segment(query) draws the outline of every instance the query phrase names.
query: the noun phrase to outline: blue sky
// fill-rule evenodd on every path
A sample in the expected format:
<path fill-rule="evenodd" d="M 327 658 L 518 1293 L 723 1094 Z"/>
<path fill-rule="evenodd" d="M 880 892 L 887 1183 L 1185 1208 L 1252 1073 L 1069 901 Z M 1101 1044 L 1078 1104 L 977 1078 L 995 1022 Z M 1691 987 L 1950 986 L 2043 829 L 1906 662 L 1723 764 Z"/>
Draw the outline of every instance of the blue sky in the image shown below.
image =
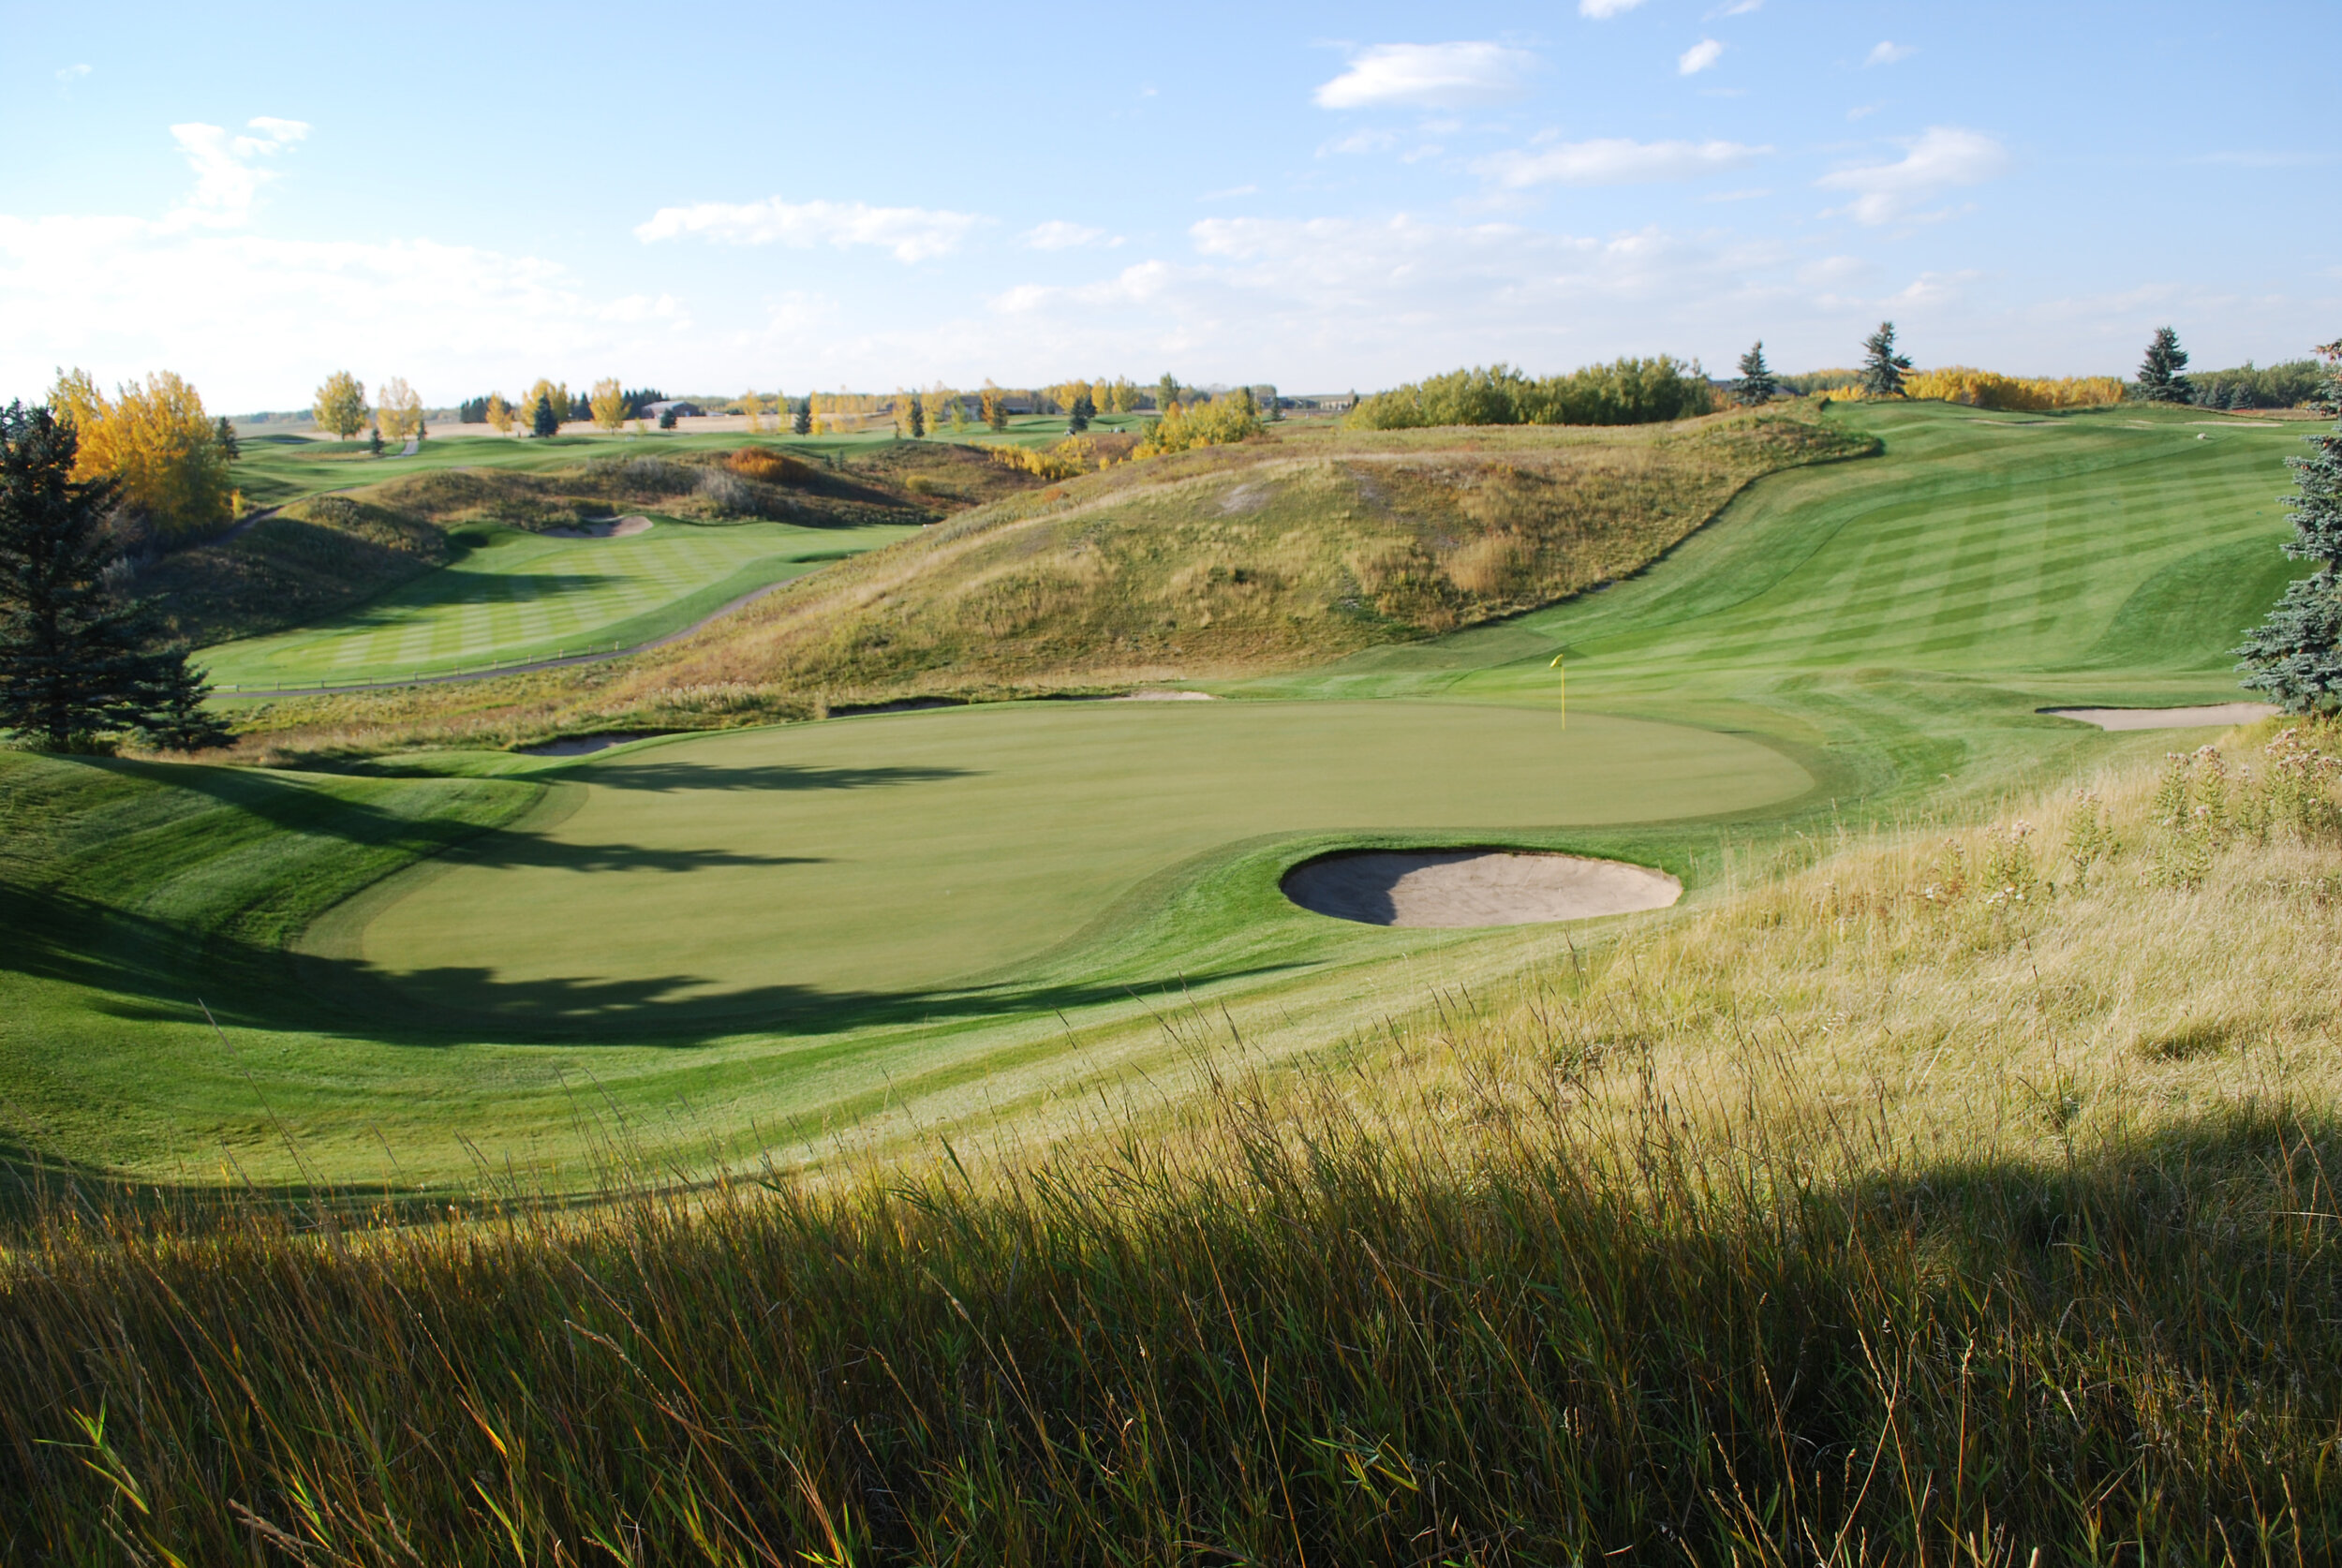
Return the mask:
<path fill-rule="evenodd" d="M 1847 363 L 1868 328 L 1891 317 L 1917 360 L 2035 374 L 2128 372 L 2152 327 L 2171 321 L 2203 366 L 2292 357 L 2342 333 L 2342 220 L 2325 106 L 2342 34 L 2337 4 L 1924 4 L 1840 0 L 1568 0 L 1544 5 L 749 6 L 40 7 L 0 3 L 0 397 L 39 394 L 60 363 L 111 380 L 170 367 L 223 409 L 299 407 L 327 371 L 406 377 L 434 404 L 547 376 L 707 392 L 1043 381 L 1078 374 L 1360 389 L 1494 359 L 1546 372 L 1623 353 L 1675 352 L 1723 369 L 1756 336 L 1785 369 Z"/>

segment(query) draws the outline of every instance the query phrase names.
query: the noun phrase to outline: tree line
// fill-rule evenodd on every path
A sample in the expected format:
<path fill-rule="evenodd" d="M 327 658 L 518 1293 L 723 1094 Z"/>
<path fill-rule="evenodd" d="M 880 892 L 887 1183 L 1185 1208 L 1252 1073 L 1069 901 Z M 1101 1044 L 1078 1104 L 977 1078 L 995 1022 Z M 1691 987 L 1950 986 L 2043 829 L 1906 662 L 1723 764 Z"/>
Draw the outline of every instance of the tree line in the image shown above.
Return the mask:
<path fill-rule="evenodd" d="M 1504 363 L 1459 370 L 1362 398 L 1349 418 L 1359 428 L 1386 429 L 1455 425 L 1542 424 L 1620 425 L 1673 421 L 1713 411 L 1715 392 L 1697 365 L 1663 354 L 1648 359 L 1625 357 L 1558 376 L 1533 377 Z"/>

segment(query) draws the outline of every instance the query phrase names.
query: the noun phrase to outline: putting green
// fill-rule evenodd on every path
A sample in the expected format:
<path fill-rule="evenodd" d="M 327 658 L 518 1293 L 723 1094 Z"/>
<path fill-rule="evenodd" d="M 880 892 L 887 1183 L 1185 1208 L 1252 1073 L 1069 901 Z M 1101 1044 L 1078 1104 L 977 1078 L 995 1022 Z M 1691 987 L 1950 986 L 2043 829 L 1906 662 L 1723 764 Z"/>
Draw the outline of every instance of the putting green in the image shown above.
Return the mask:
<path fill-rule="evenodd" d="M 492 525 L 475 525 L 450 531 L 460 552 L 448 565 L 349 613 L 286 632 L 221 644 L 198 655 L 214 683 L 227 690 L 383 679 L 634 645 L 676 631 L 747 593 L 813 570 L 830 559 L 895 541 L 917 531 L 911 525 L 823 530 L 772 523 L 705 525 L 661 519 L 646 532 L 626 538 L 564 539 Z"/>
<path fill-rule="evenodd" d="M 1264 835 L 1380 829 L 1469 844 L 1475 833 L 1680 820 L 1780 803 L 1813 787 L 1801 766 L 1751 739 L 1668 724 L 1475 703 L 1051 704 L 895 716 L 658 745 L 577 770 L 534 818 L 411 874 L 370 899 L 371 919 L 332 939 L 423 1005 L 473 1014 L 589 1026 L 598 1013 L 632 1013 L 647 1000 L 751 1016 L 823 997 L 909 993 L 966 983 L 1063 942 L 1151 875 L 1214 848 Z"/>

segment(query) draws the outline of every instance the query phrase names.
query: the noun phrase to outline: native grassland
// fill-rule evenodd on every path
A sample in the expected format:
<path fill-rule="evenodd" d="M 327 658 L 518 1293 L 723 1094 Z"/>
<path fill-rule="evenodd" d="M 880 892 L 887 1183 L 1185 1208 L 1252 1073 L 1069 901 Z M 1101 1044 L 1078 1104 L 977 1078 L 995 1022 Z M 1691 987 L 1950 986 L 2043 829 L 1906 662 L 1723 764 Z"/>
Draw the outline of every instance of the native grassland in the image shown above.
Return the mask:
<path fill-rule="evenodd" d="M 1733 895 L 1476 989 L 1454 987 L 1282 1066 L 1247 1056 L 1240 1013 L 1171 1004 L 1159 1027 L 1216 1068 L 1193 1098 L 1134 1090 L 1067 1106 L 1055 1147 L 838 1168 L 813 1184 L 769 1168 L 661 1192 L 611 1128 L 612 1202 L 573 1213 L 489 1183 L 453 1210 L 373 1230 L 322 1193 L 289 1206 L 61 1186 L 15 1230 L 0 1298 L 0 1530 L 17 1549 L 63 1561 L 1178 1562 L 2311 1562 L 2342 1546 L 2337 1460 L 2336 1017 L 2342 1013 L 2342 734 L 2261 730 L 2210 751 L 2122 762 L 1972 824 L 1849 835 L 1786 876 L 1753 863 Z"/>

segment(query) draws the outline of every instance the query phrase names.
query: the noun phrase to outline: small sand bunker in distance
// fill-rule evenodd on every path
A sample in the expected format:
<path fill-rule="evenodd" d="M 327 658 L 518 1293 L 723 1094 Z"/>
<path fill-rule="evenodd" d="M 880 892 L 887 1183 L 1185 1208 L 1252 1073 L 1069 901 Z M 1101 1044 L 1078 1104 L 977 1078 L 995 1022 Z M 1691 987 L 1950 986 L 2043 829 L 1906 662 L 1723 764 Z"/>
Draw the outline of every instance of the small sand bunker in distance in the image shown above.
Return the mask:
<path fill-rule="evenodd" d="M 1559 922 L 1666 908 L 1679 900 L 1682 885 L 1672 876 L 1633 865 L 1562 854 L 1487 850 L 1437 851 L 1364 851 L 1334 854 L 1297 866 L 1284 877 L 1282 890 L 1295 904 L 1321 914 L 1361 923 L 1404 927 L 1458 928 Z"/>
<path fill-rule="evenodd" d="M 549 537 L 567 539 L 602 539 L 633 537 L 648 531 L 653 525 L 653 519 L 640 514 L 586 523 L 574 526 L 555 526 L 541 531 Z"/>
<path fill-rule="evenodd" d="M 2048 715 L 2079 720 L 2111 732 L 2229 726 L 2252 723 L 2277 713 L 2275 705 L 2248 702 L 2162 709 L 2095 708 L 2054 708 L 2039 710 Z"/>

